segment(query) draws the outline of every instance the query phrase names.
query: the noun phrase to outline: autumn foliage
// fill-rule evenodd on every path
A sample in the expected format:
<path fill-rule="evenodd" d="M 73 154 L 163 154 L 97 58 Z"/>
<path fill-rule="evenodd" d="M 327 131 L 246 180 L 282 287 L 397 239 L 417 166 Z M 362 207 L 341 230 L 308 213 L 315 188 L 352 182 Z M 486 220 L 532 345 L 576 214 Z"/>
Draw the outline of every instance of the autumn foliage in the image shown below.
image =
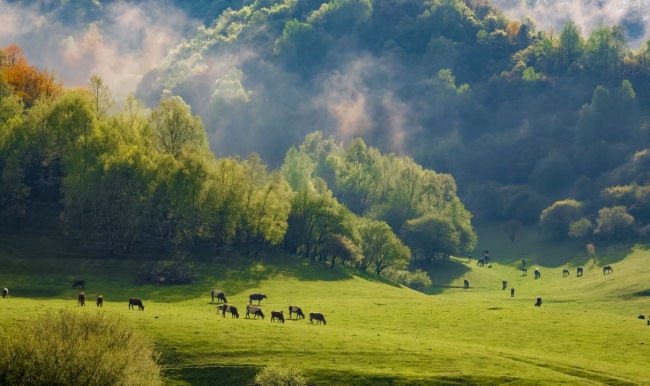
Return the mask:
<path fill-rule="evenodd" d="M 30 66 L 24 56 L 21 48 L 16 45 L 12 45 L 0 50 L 0 75 L 4 80 L 22 100 L 28 107 L 32 106 L 37 99 L 42 96 L 50 97 L 62 94 L 63 89 L 63 85 L 56 77 L 54 73 L 47 71 L 42 71 L 34 66 Z"/>

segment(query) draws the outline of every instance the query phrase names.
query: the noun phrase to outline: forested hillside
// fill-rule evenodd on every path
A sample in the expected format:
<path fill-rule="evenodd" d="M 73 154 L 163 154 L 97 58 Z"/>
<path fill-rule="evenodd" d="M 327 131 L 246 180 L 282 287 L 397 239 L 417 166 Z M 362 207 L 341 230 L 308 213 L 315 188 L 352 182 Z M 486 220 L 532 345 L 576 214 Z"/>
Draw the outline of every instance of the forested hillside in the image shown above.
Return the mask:
<path fill-rule="evenodd" d="M 628 45 L 623 27 L 604 25 L 586 35 L 574 22 L 568 22 L 561 31 L 542 31 L 532 19 L 509 20 L 485 1 L 345 1 L 255 2 L 240 9 L 233 7 L 172 52 L 160 69 L 150 74 L 140 86 L 139 96 L 152 101 L 165 92 L 182 95 L 206 119 L 211 146 L 218 154 L 258 152 L 273 165 L 278 163 L 288 144 L 296 144 L 315 128 L 344 141 L 358 136 L 383 151 L 409 155 L 423 166 L 454 175 L 464 201 L 478 220 L 516 221 L 525 224 L 537 224 L 542 211 L 557 201 L 572 198 L 581 203 L 579 217 L 586 216 L 594 228 L 600 208 L 623 205 L 643 225 L 647 162 L 650 47 L 647 43 L 633 51 Z"/>
<path fill-rule="evenodd" d="M 30 83 L 10 79 L 18 68 L 10 61 L 3 62 L 5 127 L 53 130 L 51 118 L 60 125 L 71 116 L 62 105 L 85 106 L 77 119 L 88 123 L 75 128 L 75 135 L 44 141 L 18 156 L 14 141 L 36 141 L 33 133 L 16 140 L 3 130 L 4 149 L 22 161 L 3 160 L 3 179 L 17 184 L 4 184 L 3 211 L 18 219 L 30 211 L 24 200 L 43 199 L 62 203 L 64 229 L 81 240 L 102 240 L 109 249 L 127 249 L 143 240 L 142 230 L 159 245 L 209 240 L 217 247 L 237 240 L 287 244 L 297 203 L 270 199 L 306 191 L 317 192 L 324 205 L 344 205 L 346 215 L 384 222 L 403 242 L 407 221 L 432 221 L 430 215 L 444 219 L 444 228 L 455 232 L 450 245 L 418 248 L 417 256 L 443 256 L 470 251 L 476 243 L 469 219 L 502 223 L 511 233 L 523 225 L 538 225 L 547 237 L 612 240 L 644 237 L 649 218 L 648 156 L 650 89 L 650 42 L 630 49 L 623 26 L 603 25 L 588 33 L 570 21 L 559 31 L 541 30 L 530 17 L 512 21 L 484 0 L 300 1 L 172 2 L 189 15 L 204 23 L 141 80 L 135 98 L 113 101 L 101 78 L 93 78 L 85 90 L 64 90 L 52 72 L 39 72 L 51 85 L 38 92 L 28 91 Z M 49 13 L 67 21 L 97 22 L 112 2 L 67 2 Z M 82 203 L 83 193 L 98 199 L 119 182 L 133 190 L 120 192 L 120 209 Z M 228 173 L 259 174 L 261 178 L 208 188 L 194 181 L 231 181 Z M 168 180 L 164 186 L 131 184 L 131 167 L 145 180 Z M 320 253 L 308 242 L 292 243 L 291 250 L 314 257 Z M 359 240 L 345 228 L 312 235 L 324 244 L 327 234 Z M 399 191 L 412 185 L 388 177 L 416 176 L 411 193 Z M 114 211 L 138 217 L 115 226 Z M 165 131 L 177 117 L 181 136 Z M 441 200 L 427 200 L 432 193 L 451 192 Z M 67 153 L 83 138 L 83 152 Z M 100 232 L 87 225 L 103 222 L 107 230 Z M 250 211 L 258 218 L 242 222 L 241 215 Z M 98 128 L 105 133 L 93 139 L 88 134 Z M 86 187 L 90 181 L 99 185 L 90 194 Z M 100 221 L 84 215 L 97 210 Z M 142 201 L 155 208 L 139 211 Z M 437 187 L 422 191 L 428 182 Z M 197 208 L 210 204 L 207 213 Z M 133 191 L 147 191 L 141 198 Z"/>

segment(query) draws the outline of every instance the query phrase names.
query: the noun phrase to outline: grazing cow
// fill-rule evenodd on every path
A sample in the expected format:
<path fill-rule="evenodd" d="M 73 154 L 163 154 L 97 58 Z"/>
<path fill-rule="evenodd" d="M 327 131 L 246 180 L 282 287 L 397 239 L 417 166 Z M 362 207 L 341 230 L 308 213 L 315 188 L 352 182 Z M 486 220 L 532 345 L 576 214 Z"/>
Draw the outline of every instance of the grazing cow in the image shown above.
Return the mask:
<path fill-rule="evenodd" d="M 137 306 L 139 310 L 144 311 L 145 306 L 143 304 L 141 299 L 137 298 L 132 298 L 130 299 L 129 300 L 129 309 L 131 309 L 135 310 L 135 306 Z"/>
<path fill-rule="evenodd" d="M 78 296 L 78 306 L 85 306 L 85 304 L 86 296 L 84 292 L 81 292 Z"/>
<path fill-rule="evenodd" d="M 293 313 L 297 314 L 297 318 L 300 319 L 300 318 L 304 319 L 305 317 L 304 313 L 303 312 L 300 307 L 294 306 L 289 306 L 290 319 L 291 318 Z"/>
<path fill-rule="evenodd" d="M 502 290 L 505 290 L 507 287 L 507 282 L 506 280 L 502 280 Z"/>
<path fill-rule="evenodd" d="M 2 292 L 2 296 L 3 298 L 7 298 L 9 293 L 9 292 L 8 288 L 5 287 Z"/>
<path fill-rule="evenodd" d="M 569 276 L 570 274 L 569 270 L 567 269 L 563 269 L 563 273 L 562 271 L 563 277 Z"/>
<path fill-rule="evenodd" d="M 510 291 L 511 297 L 514 297 L 515 293 L 515 289 L 513 288 L 512 287 Z"/>
<path fill-rule="evenodd" d="M 638 319 L 645 319 L 645 316 L 641 314 L 641 315 L 638 316 Z"/>
<path fill-rule="evenodd" d="M 266 299 L 267 297 L 266 295 L 262 294 L 250 294 L 249 297 L 249 304 L 253 305 L 252 304 L 252 300 L 257 300 L 259 305 L 262 299 Z"/>
<path fill-rule="evenodd" d="M 541 278 L 541 274 L 538 268 L 535 268 L 535 279 L 537 279 Z"/>
<path fill-rule="evenodd" d="M 227 300 L 223 291 L 217 290 L 212 290 L 211 294 L 212 296 L 212 301 L 213 303 L 216 297 L 218 301 L 217 303 L 224 302 L 222 303 L 227 303 Z"/>
<path fill-rule="evenodd" d="M 271 320 L 273 323 L 276 319 L 284 324 L 285 321 L 283 314 L 283 311 L 272 311 L 271 316 L 272 314 Z"/>
<path fill-rule="evenodd" d="M 97 298 L 97 299 L 96 303 L 98 307 L 103 307 L 103 295 L 100 294 Z"/>
<path fill-rule="evenodd" d="M 613 271 L 612 267 L 608 265 L 608 266 L 603 267 L 603 274 L 613 273 Z"/>
<path fill-rule="evenodd" d="M 76 280 L 78 281 L 74 281 L 74 282 L 72 285 L 72 289 L 85 289 L 85 281 L 83 280 Z"/>
<path fill-rule="evenodd" d="M 477 260 L 477 266 L 479 266 L 483 267 L 485 262 L 486 261 L 482 258 L 481 258 Z"/>
<path fill-rule="evenodd" d="M 535 304 L 536 307 L 541 307 L 542 303 L 542 298 L 540 297 L 538 297 Z"/>
<path fill-rule="evenodd" d="M 583 275 L 583 267 L 578 267 L 577 270 L 576 276 L 579 277 Z"/>
<path fill-rule="evenodd" d="M 317 324 L 320 324 L 321 322 L 325 325 L 326 325 L 326 321 L 323 314 L 321 313 L 312 313 L 314 312 L 310 313 L 310 323 L 314 324 L 313 323 L 313 319 L 317 321 Z"/>
<path fill-rule="evenodd" d="M 223 305 L 217 306 L 217 309 L 222 311 L 222 316 L 225 317 L 226 312 L 230 312 L 232 318 L 239 318 L 239 314 L 237 309 L 236 307 L 229 305 L 225 304 Z"/>
<path fill-rule="evenodd" d="M 464 281 L 464 289 L 468 289 L 469 287 L 469 282 L 466 278 Z"/>
<path fill-rule="evenodd" d="M 527 268 L 523 268 L 521 270 L 522 272 L 522 276 L 527 276 Z"/>
<path fill-rule="evenodd" d="M 489 263 L 490 261 L 489 251 L 487 249 L 483 251 L 483 257 L 484 263 Z"/>
<path fill-rule="evenodd" d="M 265 316 L 261 308 L 257 306 L 249 305 L 247 308 L 246 318 L 249 318 L 249 315 L 252 314 L 254 315 L 254 319 L 257 319 L 258 316 L 264 319 Z"/>

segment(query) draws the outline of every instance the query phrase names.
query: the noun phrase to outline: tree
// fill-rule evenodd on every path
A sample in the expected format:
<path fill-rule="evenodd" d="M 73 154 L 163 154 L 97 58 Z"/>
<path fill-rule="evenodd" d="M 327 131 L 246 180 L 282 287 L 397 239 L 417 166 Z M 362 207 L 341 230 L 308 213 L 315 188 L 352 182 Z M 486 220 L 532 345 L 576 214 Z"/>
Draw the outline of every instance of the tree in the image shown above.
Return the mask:
<path fill-rule="evenodd" d="M 342 235 L 334 234 L 327 238 L 321 250 L 321 253 L 330 257 L 330 268 L 333 268 L 338 257 L 342 264 L 346 264 L 347 261 L 357 262 L 361 256 L 361 251 L 358 245 L 357 245 L 349 238 Z"/>
<path fill-rule="evenodd" d="M 460 250 L 460 236 L 449 218 L 433 214 L 420 217 L 419 218 L 406 221 L 402 227 L 400 235 L 405 244 L 415 253 L 420 255 L 429 261 L 437 257 L 446 258 L 453 254 L 457 254 Z"/>
<path fill-rule="evenodd" d="M 388 224 L 382 221 L 372 220 L 363 220 L 359 229 L 363 257 L 357 264 L 358 268 L 365 272 L 370 266 L 374 267 L 375 273 L 380 276 L 383 270 L 389 267 L 397 269 L 404 268 L 410 259 L 411 255 L 409 248 L 402 243 L 392 231 Z"/>
<path fill-rule="evenodd" d="M 98 120 L 102 120 L 106 118 L 109 110 L 114 103 L 109 88 L 104 83 L 103 79 L 97 75 L 93 75 L 90 79 L 87 87 L 91 95 L 93 103 L 93 109 Z"/>
<path fill-rule="evenodd" d="M 30 66 L 24 56 L 21 48 L 16 45 L 12 45 L 4 49 L 4 58 L 0 64 L 0 77 L 4 77 L 13 90 L 16 95 L 19 96 L 27 107 L 31 107 L 39 97 L 45 97 L 47 98 L 59 96 L 63 91 L 63 87 L 60 81 L 57 80 L 54 74 L 46 71 L 39 71 L 35 66 Z"/>
<path fill-rule="evenodd" d="M 606 237 L 610 237 L 617 240 L 626 232 L 631 230 L 631 228 L 634 223 L 634 217 L 629 214 L 627 208 L 623 206 L 613 206 L 615 207 L 604 208 L 600 209 L 597 220 L 597 226 L 593 233 Z"/>
<path fill-rule="evenodd" d="M 565 25 L 560 35 L 558 51 L 562 65 L 566 69 L 573 65 L 574 68 L 582 67 L 580 62 L 584 51 L 584 41 L 582 36 L 580 27 L 574 21 L 568 21 Z"/>
<path fill-rule="evenodd" d="M 550 206 L 543 210 L 540 216 L 539 225 L 542 232 L 547 236 L 553 238 L 563 238 L 568 236 L 570 223 L 577 220 L 581 217 L 582 207 L 582 203 L 571 199 L 567 199 L 565 200 L 557 201 Z"/>
<path fill-rule="evenodd" d="M 568 236 L 575 239 L 586 239 L 590 235 L 594 228 L 592 222 L 586 217 L 582 217 L 577 220 L 573 221 L 569 225 L 569 229 Z"/>
<path fill-rule="evenodd" d="M 91 385 L 162 385 L 161 369 L 153 343 L 127 325 L 123 320 L 109 318 L 101 314 L 89 315 L 63 310 L 58 313 L 48 312 L 35 319 L 24 321 L 3 332 L 3 343 L 0 347 L 0 383 L 8 385 L 71 385 L 76 384 Z M 88 368 L 88 363 L 92 363 L 92 369 Z"/>
<path fill-rule="evenodd" d="M 157 149 L 161 152 L 170 154 L 177 159 L 183 151 L 198 151 L 203 153 L 208 151 L 207 139 L 203 124 L 198 116 L 192 116 L 190 106 L 185 103 L 180 97 L 172 97 L 161 100 L 159 108 L 152 110 L 150 117 L 150 123 L 153 129 L 154 143 Z"/>
<path fill-rule="evenodd" d="M 516 235 L 523 225 L 520 221 L 513 219 L 512 219 L 508 221 L 503 225 L 503 228 L 511 242 L 512 243 L 514 243 Z"/>

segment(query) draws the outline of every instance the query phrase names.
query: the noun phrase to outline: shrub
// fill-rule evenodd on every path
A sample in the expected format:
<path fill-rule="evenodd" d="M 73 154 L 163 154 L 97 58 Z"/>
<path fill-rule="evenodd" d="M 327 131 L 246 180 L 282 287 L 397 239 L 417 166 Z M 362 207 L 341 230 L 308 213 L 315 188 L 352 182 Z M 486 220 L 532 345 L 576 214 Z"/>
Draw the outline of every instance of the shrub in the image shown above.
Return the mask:
<path fill-rule="evenodd" d="M 161 369 L 157 362 L 158 354 L 154 351 L 152 343 L 135 332 L 120 319 L 111 319 L 100 314 L 92 315 L 78 314 L 68 310 L 63 310 L 57 313 L 49 312 L 37 318 L 12 327 L 2 332 L 3 343 L 0 347 L 0 384 L 15 385 L 161 385 Z"/>
<path fill-rule="evenodd" d="M 292 365 L 271 364 L 262 369 L 255 377 L 255 383 L 260 386 L 307 386 L 307 381 L 300 369 Z"/>

